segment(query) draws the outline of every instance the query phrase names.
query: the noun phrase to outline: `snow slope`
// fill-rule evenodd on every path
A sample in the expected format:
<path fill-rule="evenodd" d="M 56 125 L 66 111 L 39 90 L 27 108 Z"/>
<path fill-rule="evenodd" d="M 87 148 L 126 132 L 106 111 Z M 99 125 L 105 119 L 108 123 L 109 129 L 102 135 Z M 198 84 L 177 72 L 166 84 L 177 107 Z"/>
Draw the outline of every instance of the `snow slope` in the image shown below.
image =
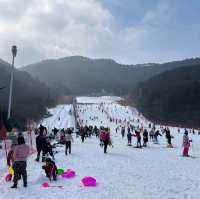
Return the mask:
<path fill-rule="evenodd" d="M 75 123 L 73 112 L 73 106 L 71 105 L 60 105 L 55 108 L 50 109 L 48 110 L 52 116 L 48 118 L 45 118 L 42 122 L 41 121 L 42 125 L 46 126 L 49 131 L 55 127 L 59 129 L 66 128 L 74 127 Z M 71 110 L 71 114 L 70 112 Z"/>
<path fill-rule="evenodd" d="M 103 96 L 99 97 L 77 97 L 76 99 L 77 103 L 84 103 L 91 104 L 95 103 L 93 104 L 106 103 L 110 103 L 120 101 L 121 99 L 120 97 L 112 96 Z"/>
<path fill-rule="evenodd" d="M 85 143 L 81 143 L 79 138 L 74 138 L 74 142 L 72 146 L 72 155 L 68 156 L 64 156 L 64 148 L 58 148 L 59 153 L 56 154 L 56 163 L 58 167 L 66 169 L 70 168 L 76 171 L 76 177 L 72 179 L 68 180 L 60 178 L 57 182 L 52 182 L 51 185 L 63 185 L 64 189 L 55 188 L 43 189 L 40 185 L 47 180 L 41 168 L 42 164 L 34 161 L 35 155 L 31 156 L 28 161 L 28 189 L 23 189 L 20 181 L 18 190 L 10 190 L 11 184 L 4 181 L 2 176 L 0 183 L 0 198 L 41 199 L 45 198 L 52 199 L 58 198 L 83 199 L 143 199 L 198 199 L 200 192 L 200 174 L 199 170 L 200 158 L 199 150 L 200 136 L 194 135 L 189 135 L 194 141 L 194 145 L 191 149 L 191 153 L 197 158 L 181 158 L 181 147 L 183 128 L 179 135 L 176 128 L 171 128 L 172 133 L 175 137 L 172 142 L 175 148 L 166 148 L 166 141 L 164 136 L 159 138 L 160 145 L 156 145 L 150 142 L 148 148 L 139 149 L 132 147 L 128 147 L 126 137 L 123 141 L 119 132 L 117 134 L 114 129 L 120 125 L 109 121 L 109 117 L 121 119 L 126 126 L 125 118 L 137 126 L 137 119 L 140 119 L 139 125 L 147 126 L 147 122 L 139 115 L 136 110 L 129 107 L 123 107 L 112 101 L 104 104 L 99 110 L 99 104 L 84 105 L 84 102 L 88 104 L 89 98 L 85 98 L 79 106 L 79 120 L 83 120 L 83 124 L 100 126 L 103 125 L 111 127 L 112 138 L 114 147 L 109 147 L 107 155 L 103 154 L 103 150 L 99 145 L 99 141 L 95 138 L 88 138 Z M 74 118 L 68 113 L 69 107 L 64 106 L 64 110 L 59 106 L 51 110 L 52 117 L 43 121 L 49 128 L 55 125 L 58 127 L 66 127 L 70 124 L 74 124 Z M 80 182 L 83 177 L 89 175 L 97 178 L 98 186 L 95 188 L 86 188 L 82 186 Z M 0 167 L 1 176 L 5 174 L 6 170 L 5 164 L 1 164 Z M 97 98 L 97 102 L 101 101 Z M 60 116 L 60 121 L 57 120 Z"/>

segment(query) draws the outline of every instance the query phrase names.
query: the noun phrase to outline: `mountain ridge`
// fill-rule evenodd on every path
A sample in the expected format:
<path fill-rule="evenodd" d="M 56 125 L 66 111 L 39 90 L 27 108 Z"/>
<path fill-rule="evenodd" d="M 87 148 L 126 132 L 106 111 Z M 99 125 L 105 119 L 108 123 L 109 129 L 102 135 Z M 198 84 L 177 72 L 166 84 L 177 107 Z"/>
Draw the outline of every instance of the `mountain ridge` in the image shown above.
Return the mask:
<path fill-rule="evenodd" d="M 55 89 L 54 84 L 59 84 L 62 88 L 62 92 L 76 95 L 83 95 L 93 93 L 100 93 L 104 91 L 108 94 L 121 95 L 125 95 L 134 90 L 138 83 L 148 80 L 152 77 L 168 70 L 171 70 L 178 67 L 195 65 L 200 63 L 200 58 L 187 59 L 182 61 L 178 61 L 170 62 L 162 64 L 153 64 L 151 63 L 147 64 L 127 65 L 123 65 L 118 63 L 111 59 L 91 59 L 86 57 L 78 56 L 73 56 L 56 59 L 52 59 L 29 65 L 20 69 L 29 73 L 29 74 L 43 82 L 47 85 L 59 95 L 61 92 L 57 87 Z"/>

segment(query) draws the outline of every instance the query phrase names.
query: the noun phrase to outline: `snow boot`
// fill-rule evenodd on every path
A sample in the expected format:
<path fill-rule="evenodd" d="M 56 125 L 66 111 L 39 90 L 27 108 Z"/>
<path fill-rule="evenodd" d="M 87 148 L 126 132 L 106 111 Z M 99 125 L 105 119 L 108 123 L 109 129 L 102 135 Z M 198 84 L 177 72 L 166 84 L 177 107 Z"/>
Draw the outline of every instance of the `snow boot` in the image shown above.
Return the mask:
<path fill-rule="evenodd" d="M 17 184 L 15 184 L 12 186 L 10 187 L 14 189 L 17 188 Z"/>
<path fill-rule="evenodd" d="M 35 161 L 39 162 L 39 158 L 38 156 L 35 160 Z"/>

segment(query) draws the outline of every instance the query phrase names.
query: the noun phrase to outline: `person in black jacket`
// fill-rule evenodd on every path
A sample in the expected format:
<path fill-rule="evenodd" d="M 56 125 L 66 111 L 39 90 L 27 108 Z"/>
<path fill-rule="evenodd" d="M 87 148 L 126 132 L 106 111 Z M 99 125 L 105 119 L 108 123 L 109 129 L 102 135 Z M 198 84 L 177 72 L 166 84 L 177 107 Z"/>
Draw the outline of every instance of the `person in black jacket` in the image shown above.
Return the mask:
<path fill-rule="evenodd" d="M 145 129 L 143 133 L 143 146 L 146 147 L 147 147 L 148 137 L 148 131 Z"/>
<path fill-rule="evenodd" d="M 40 153 L 44 151 L 43 150 L 45 143 L 45 137 L 43 135 L 43 130 L 40 130 L 39 134 L 36 138 L 36 142 L 37 156 L 36 161 L 38 161 L 39 163 L 40 157 Z"/>
<path fill-rule="evenodd" d="M 158 136 L 162 136 L 159 131 L 158 129 L 154 134 L 154 141 L 153 139 L 154 144 L 158 144 Z"/>
<path fill-rule="evenodd" d="M 42 162 L 45 162 L 47 154 L 49 154 L 52 158 L 54 161 L 55 157 L 54 159 L 53 149 L 52 148 L 54 147 L 52 147 L 50 138 L 46 136 L 44 136 L 44 138 L 42 150 L 43 154 L 42 157 Z"/>
<path fill-rule="evenodd" d="M 132 135 L 130 131 L 127 133 L 128 146 L 131 146 L 132 144 Z"/>
<path fill-rule="evenodd" d="M 168 144 L 167 147 L 172 148 L 173 147 L 171 142 L 171 138 L 172 140 L 173 136 L 172 137 L 169 129 L 170 128 L 166 128 L 165 131 L 166 134 L 164 135 L 166 135 L 167 143 Z"/>

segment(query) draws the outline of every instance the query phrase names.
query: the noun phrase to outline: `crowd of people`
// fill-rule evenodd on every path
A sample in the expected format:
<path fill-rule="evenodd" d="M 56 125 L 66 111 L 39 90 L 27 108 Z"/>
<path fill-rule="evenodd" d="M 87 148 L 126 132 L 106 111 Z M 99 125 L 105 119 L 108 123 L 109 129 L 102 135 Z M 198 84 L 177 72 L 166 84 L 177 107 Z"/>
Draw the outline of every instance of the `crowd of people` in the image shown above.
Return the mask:
<path fill-rule="evenodd" d="M 94 137 L 99 140 L 99 146 L 103 148 L 103 153 L 107 154 L 108 150 L 108 146 L 113 147 L 111 136 L 111 131 L 109 127 L 100 126 L 100 127 L 89 125 L 78 125 L 77 129 L 72 128 L 62 129 L 58 129 L 54 127 L 49 133 L 48 130 L 45 126 L 41 125 L 35 129 L 37 154 L 35 159 L 37 162 L 42 161 L 44 164 L 42 168 L 49 180 L 57 180 L 58 170 L 55 161 L 56 147 L 61 146 L 65 147 L 65 155 L 68 155 L 72 153 L 72 142 L 74 142 L 73 134 L 75 133 L 76 139 L 80 139 L 84 145 L 85 140 Z M 133 146 L 132 142 L 135 138 L 136 148 L 148 147 L 150 141 L 154 144 L 159 144 L 159 137 L 164 136 L 166 139 L 167 147 L 173 148 L 172 139 L 174 138 L 171 134 L 169 127 L 156 126 L 149 123 L 148 128 L 145 128 L 141 125 L 137 125 L 135 126 L 128 122 L 128 126 L 121 125 L 116 127 L 115 134 L 119 134 L 118 133 L 121 128 L 121 134 L 122 140 L 127 137 L 127 146 Z M 25 142 L 24 134 L 19 134 L 16 141 L 12 145 L 7 157 L 7 162 L 8 166 L 13 168 L 14 172 L 13 181 L 14 185 L 10 188 L 17 188 L 18 180 L 23 179 L 23 183 L 24 187 L 27 187 L 27 173 L 26 169 L 27 165 L 27 159 L 30 153 L 30 148 Z M 189 156 L 189 150 L 192 141 L 189 137 L 188 129 L 185 129 L 182 145 L 183 147 L 182 156 L 187 157 Z M 91 117 L 90 119 L 94 121 L 98 119 L 98 117 Z M 177 133 L 180 133 L 179 128 Z M 138 123 L 140 122 L 138 119 Z M 194 131 L 190 133 L 194 133 Z"/>

